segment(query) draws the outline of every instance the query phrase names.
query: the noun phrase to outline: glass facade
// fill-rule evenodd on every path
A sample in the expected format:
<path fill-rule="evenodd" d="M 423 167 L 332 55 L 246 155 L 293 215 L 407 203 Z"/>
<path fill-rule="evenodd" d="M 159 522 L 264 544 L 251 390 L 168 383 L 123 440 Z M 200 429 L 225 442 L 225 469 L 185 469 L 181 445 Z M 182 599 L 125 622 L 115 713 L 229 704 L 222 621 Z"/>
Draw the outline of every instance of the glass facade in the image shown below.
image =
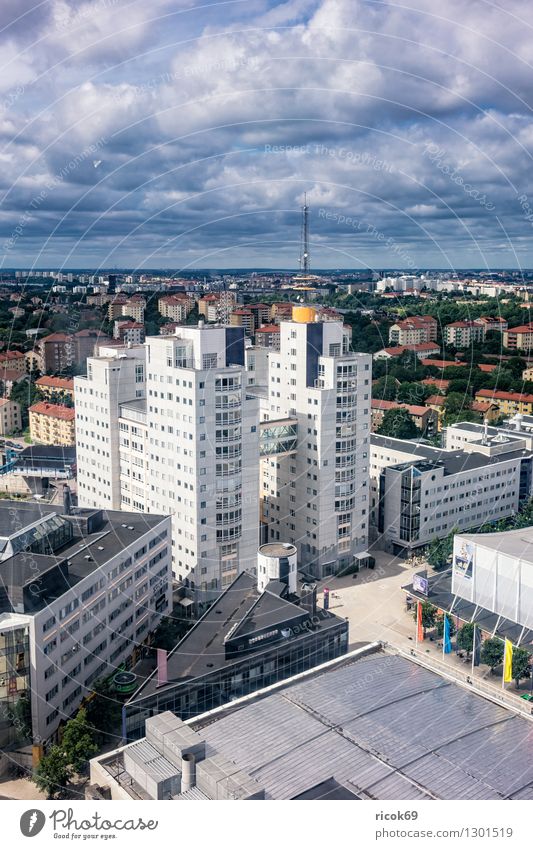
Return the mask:
<path fill-rule="evenodd" d="M 12 745 L 28 742 L 31 737 L 30 687 L 29 683 L 30 667 L 28 628 L 10 628 L 0 632 L 0 746 L 2 750 Z"/>

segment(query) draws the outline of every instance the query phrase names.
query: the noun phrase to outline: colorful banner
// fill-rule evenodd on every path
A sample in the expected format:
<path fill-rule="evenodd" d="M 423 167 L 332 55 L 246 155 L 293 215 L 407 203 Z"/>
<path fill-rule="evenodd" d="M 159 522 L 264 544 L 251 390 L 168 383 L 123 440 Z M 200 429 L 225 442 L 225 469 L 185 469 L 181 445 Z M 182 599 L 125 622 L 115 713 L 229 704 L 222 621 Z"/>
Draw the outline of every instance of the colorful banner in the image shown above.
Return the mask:
<path fill-rule="evenodd" d="M 157 649 L 157 682 L 158 686 L 162 686 L 168 682 L 167 661 L 167 654 L 166 650 L 162 649 Z"/>
<path fill-rule="evenodd" d="M 508 683 L 513 680 L 512 671 L 513 645 L 506 637 L 505 642 L 504 658 L 503 681 L 504 683 Z"/>
<path fill-rule="evenodd" d="M 424 637 L 423 621 L 422 616 L 422 602 L 418 601 L 417 606 L 417 641 L 423 641 Z"/>
<path fill-rule="evenodd" d="M 452 652 L 452 647 L 450 629 L 450 620 L 445 612 L 443 623 L 443 653 L 447 654 Z"/>

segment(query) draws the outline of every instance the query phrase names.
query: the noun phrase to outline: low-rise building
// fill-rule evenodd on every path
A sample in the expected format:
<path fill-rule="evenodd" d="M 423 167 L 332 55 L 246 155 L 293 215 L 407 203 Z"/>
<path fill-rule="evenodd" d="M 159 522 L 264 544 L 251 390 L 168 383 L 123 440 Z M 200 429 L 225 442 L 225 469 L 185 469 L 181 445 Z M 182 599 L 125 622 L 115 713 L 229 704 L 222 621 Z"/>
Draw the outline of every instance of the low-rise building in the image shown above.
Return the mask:
<path fill-rule="evenodd" d="M 56 445 L 71 446 L 75 445 L 75 410 L 61 405 L 41 401 L 29 407 L 30 437 L 34 442 L 49 445 Z"/>
<path fill-rule="evenodd" d="M 431 341 L 426 343 L 410 344 L 401 346 L 384 348 L 374 354 L 374 359 L 388 359 L 398 357 L 407 352 L 411 352 L 415 354 L 419 360 L 423 360 L 440 353 L 440 347 Z"/>
<path fill-rule="evenodd" d="M 74 382 L 72 378 L 63 378 L 45 375 L 35 380 L 35 385 L 44 399 L 55 403 L 69 399 L 74 402 Z"/>
<path fill-rule="evenodd" d="M 169 709 L 185 720 L 287 677 L 344 654 L 348 646 L 348 622 L 317 606 L 317 584 L 298 581 L 296 546 L 271 543 L 259 548 L 257 577 L 242 571 L 215 603 L 164 660 L 163 668 L 157 667 L 125 705 L 127 738 L 134 739 L 143 735 L 145 719 Z"/>
<path fill-rule="evenodd" d="M 502 414 L 512 416 L 518 414 L 532 415 L 533 411 L 533 394 L 507 392 L 499 390 L 487 389 L 479 389 L 475 395 L 475 401 L 487 401 L 496 405 Z"/>
<path fill-rule="evenodd" d="M 483 316 L 476 320 L 485 327 L 485 331 L 487 332 L 491 331 L 502 332 L 508 329 L 508 322 L 503 318 L 499 316 Z"/>
<path fill-rule="evenodd" d="M 428 406 L 414 405 L 378 399 L 372 399 L 371 406 L 372 431 L 377 431 L 381 425 L 385 414 L 388 410 L 399 409 L 405 409 L 409 414 L 414 424 L 424 435 L 429 436 L 436 432 L 438 428 L 438 413 L 432 408 Z"/>
<path fill-rule="evenodd" d="M 406 555 L 437 538 L 444 538 L 455 528 L 469 530 L 514 514 L 518 509 L 525 475 L 531 480 L 531 452 L 527 450 L 523 441 L 513 442 L 497 439 L 464 443 L 461 451 L 434 448 L 408 440 L 402 440 L 373 434 L 371 438 L 371 519 L 385 547 L 397 554 Z"/>

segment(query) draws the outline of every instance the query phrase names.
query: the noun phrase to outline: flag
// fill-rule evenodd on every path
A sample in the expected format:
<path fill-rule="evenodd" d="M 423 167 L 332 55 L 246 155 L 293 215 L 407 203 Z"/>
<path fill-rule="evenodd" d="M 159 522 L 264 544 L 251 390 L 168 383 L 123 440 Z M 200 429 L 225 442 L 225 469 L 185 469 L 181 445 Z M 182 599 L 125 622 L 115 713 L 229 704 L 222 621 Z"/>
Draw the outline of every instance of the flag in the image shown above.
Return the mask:
<path fill-rule="evenodd" d="M 422 602 L 418 601 L 417 606 L 417 642 L 424 640 L 424 634 L 422 614 Z"/>
<path fill-rule="evenodd" d="M 445 612 L 443 623 L 443 653 L 447 654 L 452 652 L 452 648 L 450 630 L 450 620 Z"/>
<path fill-rule="evenodd" d="M 481 651 L 481 632 L 477 625 L 474 625 L 473 640 L 473 666 L 479 666 L 481 661 L 480 659 Z"/>
<path fill-rule="evenodd" d="M 504 663 L 503 682 L 508 683 L 513 680 L 512 673 L 512 669 L 513 647 L 511 641 L 506 638 L 505 641 L 504 659 Z"/>
<path fill-rule="evenodd" d="M 167 654 L 166 650 L 162 649 L 157 649 L 157 686 L 161 686 L 168 683 L 167 660 Z"/>

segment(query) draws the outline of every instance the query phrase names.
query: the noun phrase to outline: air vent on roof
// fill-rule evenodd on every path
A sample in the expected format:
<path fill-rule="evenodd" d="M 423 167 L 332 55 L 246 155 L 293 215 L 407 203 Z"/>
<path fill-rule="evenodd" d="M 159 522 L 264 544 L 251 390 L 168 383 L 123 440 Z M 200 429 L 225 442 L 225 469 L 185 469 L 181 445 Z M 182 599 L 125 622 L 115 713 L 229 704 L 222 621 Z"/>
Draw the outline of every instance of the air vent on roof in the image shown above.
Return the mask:
<path fill-rule="evenodd" d="M 103 551 L 104 549 L 104 547 L 100 545 L 100 546 L 97 547 L 99 551 Z"/>
<path fill-rule="evenodd" d="M 134 530 L 134 527 L 132 526 L 128 526 L 128 529 L 132 531 Z"/>
<path fill-rule="evenodd" d="M 121 527 L 126 528 L 127 528 L 127 524 L 123 523 L 122 523 Z"/>
<path fill-rule="evenodd" d="M 92 561 L 92 557 L 90 555 L 86 555 L 85 554 L 84 559 L 88 561 Z"/>

